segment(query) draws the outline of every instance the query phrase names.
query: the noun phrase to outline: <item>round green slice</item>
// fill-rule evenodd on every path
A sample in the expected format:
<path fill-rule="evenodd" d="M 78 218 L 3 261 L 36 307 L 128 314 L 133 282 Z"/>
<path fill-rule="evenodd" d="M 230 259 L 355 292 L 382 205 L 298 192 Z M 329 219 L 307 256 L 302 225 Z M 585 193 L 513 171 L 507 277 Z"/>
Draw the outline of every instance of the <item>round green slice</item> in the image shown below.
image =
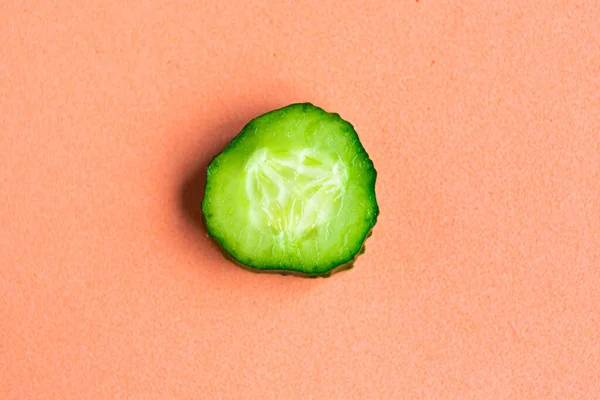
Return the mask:
<path fill-rule="evenodd" d="M 209 165 L 202 209 L 208 234 L 216 240 L 227 254 L 241 265 L 255 270 L 315 276 L 326 276 L 338 270 L 348 268 L 363 249 L 364 243 L 376 222 L 379 211 L 375 193 L 376 172 L 352 125 L 336 114 L 330 113 L 309 103 L 291 105 L 265 114 L 251 121 Z"/>

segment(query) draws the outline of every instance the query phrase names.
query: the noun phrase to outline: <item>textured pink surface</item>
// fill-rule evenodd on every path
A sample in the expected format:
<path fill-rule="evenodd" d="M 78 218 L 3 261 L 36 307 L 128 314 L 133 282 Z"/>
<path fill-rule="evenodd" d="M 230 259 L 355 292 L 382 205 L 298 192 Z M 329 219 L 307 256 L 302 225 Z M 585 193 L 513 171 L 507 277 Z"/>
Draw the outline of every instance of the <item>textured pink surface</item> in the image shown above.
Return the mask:
<path fill-rule="evenodd" d="M 3 0 L 0 11 L 0 399 L 599 399 L 600 395 L 600 3 L 596 1 L 274 1 L 133 1 L 63 2 Z M 325 281 L 251 274 L 226 262 L 196 224 L 198 215 L 189 209 L 200 201 L 204 166 L 252 117 L 296 101 L 310 101 L 353 122 L 379 171 L 378 192 L 381 215 L 366 252 L 353 269 Z"/>

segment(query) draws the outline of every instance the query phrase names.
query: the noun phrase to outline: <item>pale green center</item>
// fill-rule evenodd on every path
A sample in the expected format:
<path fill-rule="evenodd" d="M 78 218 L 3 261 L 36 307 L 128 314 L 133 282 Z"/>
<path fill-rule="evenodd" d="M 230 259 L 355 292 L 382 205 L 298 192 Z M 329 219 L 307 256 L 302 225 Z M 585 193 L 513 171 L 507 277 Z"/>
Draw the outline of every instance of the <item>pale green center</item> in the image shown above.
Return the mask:
<path fill-rule="evenodd" d="M 342 206 L 343 194 L 347 179 L 347 173 L 344 164 L 333 154 L 325 154 L 309 148 L 295 151 L 273 151 L 263 147 L 253 154 L 246 165 L 246 189 L 250 202 L 249 217 L 252 224 L 257 227 L 267 228 L 275 235 L 284 241 L 295 240 L 311 235 L 340 212 Z"/>

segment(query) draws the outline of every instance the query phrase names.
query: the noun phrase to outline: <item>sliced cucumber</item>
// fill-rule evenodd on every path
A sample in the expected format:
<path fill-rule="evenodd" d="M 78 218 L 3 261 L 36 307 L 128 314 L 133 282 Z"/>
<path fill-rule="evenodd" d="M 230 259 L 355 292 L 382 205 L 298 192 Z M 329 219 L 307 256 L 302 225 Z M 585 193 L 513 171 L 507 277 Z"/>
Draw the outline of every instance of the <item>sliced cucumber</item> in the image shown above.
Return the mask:
<path fill-rule="evenodd" d="M 361 252 L 364 242 L 375 224 L 379 212 L 375 192 L 376 171 L 351 124 L 345 121 L 337 114 L 328 113 L 311 103 L 291 105 L 265 114 L 251 121 L 209 165 L 202 209 L 208 233 L 219 243 L 228 255 L 243 266 L 256 270 L 316 276 L 326 276 L 337 270 L 347 268 Z"/>

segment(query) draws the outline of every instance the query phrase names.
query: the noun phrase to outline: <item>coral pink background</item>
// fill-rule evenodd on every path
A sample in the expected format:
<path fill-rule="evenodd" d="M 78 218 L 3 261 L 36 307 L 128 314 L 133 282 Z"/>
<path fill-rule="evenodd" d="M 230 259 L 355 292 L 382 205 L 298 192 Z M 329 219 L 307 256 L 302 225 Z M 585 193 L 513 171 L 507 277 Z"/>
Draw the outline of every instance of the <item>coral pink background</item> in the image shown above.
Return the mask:
<path fill-rule="evenodd" d="M 0 399 L 598 399 L 600 391 L 600 1 L 338 1 L 185 1 L 181 0 L 87 1 L 3 0 L 0 11 Z M 382 216 L 356 268 L 325 280 L 251 274 L 226 262 L 198 225 L 205 165 L 250 119 L 275 107 L 308 100 L 353 122 L 380 173 L 377 188 Z"/>

